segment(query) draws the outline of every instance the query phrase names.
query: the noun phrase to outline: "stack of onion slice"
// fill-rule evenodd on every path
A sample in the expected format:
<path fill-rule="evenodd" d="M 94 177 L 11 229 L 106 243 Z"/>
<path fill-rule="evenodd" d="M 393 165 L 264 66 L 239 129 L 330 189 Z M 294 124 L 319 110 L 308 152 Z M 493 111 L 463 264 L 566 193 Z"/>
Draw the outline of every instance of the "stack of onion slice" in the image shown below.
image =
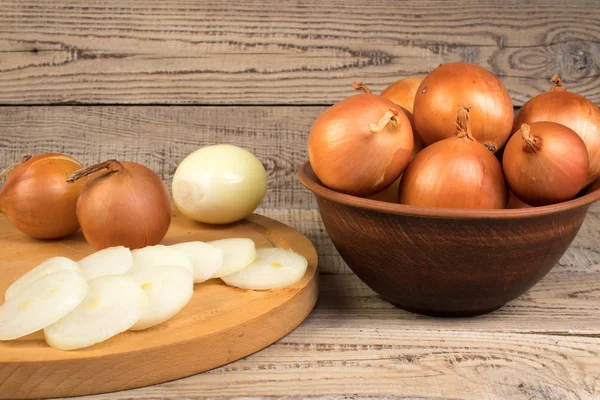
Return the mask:
<path fill-rule="evenodd" d="M 123 247 L 110 247 L 91 254 L 77 262 L 64 257 L 53 257 L 38 265 L 11 284 L 5 295 L 6 302 L 0 308 L 0 340 L 12 340 L 43 329 L 48 345 L 63 350 L 72 350 L 91 346 L 105 341 L 126 330 L 144 330 L 166 322 L 179 313 L 193 297 L 195 284 L 217 277 L 228 285 L 251 290 L 268 290 L 293 285 L 304 277 L 308 261 L 300 254 L 280 248 L 255 248 L 254 242 L 247 238 L 233 238 L 206 242 L 188 242 L 167 246 L 160 245 L 144 247 L 133 251 Z"/>

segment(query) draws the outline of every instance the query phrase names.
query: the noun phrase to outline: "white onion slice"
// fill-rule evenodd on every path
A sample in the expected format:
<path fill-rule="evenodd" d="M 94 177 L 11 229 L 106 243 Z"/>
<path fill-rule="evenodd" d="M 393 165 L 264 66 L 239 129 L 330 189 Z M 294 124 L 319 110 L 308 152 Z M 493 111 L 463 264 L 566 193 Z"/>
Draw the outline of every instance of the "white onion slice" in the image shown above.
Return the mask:
<path fill-rule="evenodd" d="M 88 284 L 78 271 L 63 270 L 41 277 L 30 284 L 0 307 L 0 340 L 12 340 L 36 332 L 56 322 L 68 314 L 80 304 L 88 292 Z"/>
<path fill-rule="evenodd" d="M 223 239 L 210 242 L 207 243 L 213 246 L 222 249 L 224 253 L 223 265 L 213 276 L 213 278 L 217 278 L 234 273 L 248 266 L 256 257 L 256 250 L 254 242 L 250 239 L 246 238 L 232 238 L 230 239 Z"/>
<path fill-rule="evenodd" d="M 255 261 L 247 267 L 230 275 L 220 277 L 228 285 L 244 289 L 262 290 L 273 289 L 291 285 L 301 280 L 306 271 L 308 263 L 305 257 L 292 251 L 279 248 L 262 248 L 257 250 L 257 256 Z"/>
<path fill-rule="evenodd" d="M 148 303 L 148 299 L 144 292 L 137 283 L 127 276 L 107 275 L 88 281 L 89 291 L 85 298 L 71 313 L 44 329 L 46 341 L 50 346 L 63 350 L 72 350 L 87 347 L 106 340 L 128 329 L 138 321 Z"/>
<path fill-rule="evenodd" d="M 191 259 L 181 252 L 168 246 L 160 245 L 155 245 L 137 249 L 132 251 L 133 261 L 133 265 L 130 271 L 136 271 L 141 269 L 164 265 L 179 265 L 186 268 L 193 273 L 193 267 Z"/>
<path fill-rule="evenodd" d="M 189 301 L 192 297 L 194 284 L 192 275 L 187 268 L 180 266 L 174 265 L 172 266 L 157 266 L 138 270 L 128 274 L 144 291 L 149 299 L 149 303 L 140 318 L 130 329 L 133 330 L 139 330 L 146 329 L 161 323 L 169 319 L 179 312 Z"/>
<path fill-rule="evenodd" d="M 128 248 L 121 246 L 116 246 L 97 251 L 78 261 L 83 277 L 88 280 L 107 275 L 123 275 L 129 271 L 133 263 L 131 252 Z"/>
<path fill-rule="evenodd" d="M 210 244 L 198 241 L 181 243 L 169 246 L 170 247 L 185 254 L 192 262 L 194 271 L 193 275 L 195 283 L 203 282 L 213 277 L 213 275 L 223 266 L 224 254 L 223 249 L 210 245 Z"/>
<path fill-rule="evenodd" d="M 6 291 L 5 296 L 5 300 L 8 301 L 15 297 L 29 285 L 41 278 L 59 271 L 70 271 L 81 272 L 78 263 L 66 257 L 53 257 L 44 261 L 20 277 L 19 279 L 12 283 Z"/>

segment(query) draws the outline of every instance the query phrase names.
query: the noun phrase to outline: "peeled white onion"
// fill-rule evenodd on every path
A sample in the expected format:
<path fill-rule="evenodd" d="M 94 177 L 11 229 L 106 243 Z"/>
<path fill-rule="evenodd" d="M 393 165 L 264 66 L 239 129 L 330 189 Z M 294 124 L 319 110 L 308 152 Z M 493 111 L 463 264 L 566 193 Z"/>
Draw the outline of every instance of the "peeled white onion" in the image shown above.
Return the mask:
<path fill-rule="evenodd" d="M 78 263 L 66 257 L 53 257 L 44 261 L 20 277 L 17 281 L 13 282 L 6 291 L 5 296 L 5 300 L 8 301 L 15 297 L 27 287 L 37 280 L 53 273 L 61 271 L 70 271 L 81 272 Z"/>
<path fill-rule="evenodd" d="M 132 327 L 139 319 L 148 303 L 148 298 L 144 292 L 134 280 L 126 276 L 112 275 L 106 275 L 88 281 L 89 291 L 81 303 L 70 313 L 53 324 L 44 329 L 46 341 L 50 346 L 63 350 L 71 350 L 87 347 L 106 340 Z"/>
<path fill-rule="evenodd" d="M 34 281 L 26 287 L 0 307 L 0 340 L 12 340 L 33 333 L 46 327 L 63 318 L 79 305 L 88 292 L 88 284 L 78 271 L 64 270 L 46 275 Z"/>
<path fill-rule="evenodd" d="M 216 272 L 223 266 L 224 254 L 223 249 L 199 241 L 188 242 L 171 245 L 170 247 L 184 254 L 192 261 L 194 282 L 197 283 L 203 282 L 213 277 Z"/>
<path fill-rule="evenodd" d="M 305 257 L 292 251 L 279 248 L 263 248 L 257 249 L 255 261 L 248 266 L 232 274 L 220 278 L 228 285 L 244 289 L 262 290 L 273 289 L 291 285 L 301 280 L 307 269 L 308 263 Z"/>
<path fill-rule="evenodd" d="M 168 265 L 178 265 L 186 268 L 193 273 L 193 265 L 191 259 L 181 252 L 169 246 L 158 245 L 137 249 L 132 251 L 133 265 L 130 271 L 134 271 L 155 266 Z"/>
<path fill-rule="evenodd" d="M 174 175 L 172 187 L 173 201 L 179 210 L 189 218 L 205 223 L 214 224 L 222 224 L 236 222 L 250 215 L 261 203 L 266 193 L 267 183 L 267 176 L 264 166 L 252 153 L 240 147 L 227 144 L 222 144 L 200 148 L 186 157 L 179 165 Z"/>
<path fill-rule="evenodd" d="M 122 275 L 128 272 L 132 266 L 133 260 L 131 252 L 128 248 L 121 246 L 107 248 L 96 252 L 78 261 L 83 277 L 88 280 L 101 276 L 110 275 Z"/>
<path fill-rule="evenodd" d="M 142 269 L 128 274 L 144 291 L 148 297 L 149 303 L 139 319 L 130 329 L 133 330 L 141 330 L 146 329 L 161 323 L 169 319 L 179 312 L 189 301 L 192 297 L 194 284 L 192 275 L 187 268 L 175 265 L 170 266 L 158 266 Z"/>
<path fill-rule="evenodd" d="M 256 257 L 256 250 L 254 242 L 250 239 L 244 238 L 233 238 L 229 239 L 224 239 L 208 242 L 212 246 L 222 249 L 224 253 L 223 265 L 213 276 L 213 278 L 217 278 L 234 273 L 246 267 L 252 263 Z"/>

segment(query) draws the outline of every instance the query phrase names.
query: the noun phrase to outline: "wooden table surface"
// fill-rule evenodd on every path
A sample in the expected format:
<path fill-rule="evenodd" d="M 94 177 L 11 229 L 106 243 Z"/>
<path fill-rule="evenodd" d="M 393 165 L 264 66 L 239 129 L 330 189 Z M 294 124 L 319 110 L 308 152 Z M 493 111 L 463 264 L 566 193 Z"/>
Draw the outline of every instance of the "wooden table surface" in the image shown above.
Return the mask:
<path fill-rule="evenodd" d="M 600 204 L 593 205 L 577 238 L 555 269 L 528 293 L 490 315 L 467 319 L 436 319 L 400 311 L 378 297 L 352 274 L 332 245 L 319 218 L 314 198 L 296 179 L 297 168 L 306 158 L 306 138 L 312 122 L 327 106 L 351 94 L 352 80 L 362 80 L 376 92 L 400 77 L 425 72 L 444 62 L 462 60 L 477 63 L 495 72 L 507 86 L 516 106 L 549 87 L 549 76 L 559 72 L 567 87 L 600 104 L 600 4 L 596 1 L 405 1 L 246 1 L 134 0 L 81 2 L 73 0 L 35 1 L 0 1 L 0 168 L 25 153 L 61 151 L 90 164 L 110 158 L 143 162 L 169 182 L 180 160 L 201 145 L 229 142 L 252 150 L 264 163 L 269 173 L 269 192 L 259 212 L 297 228 L 313 241 L 320 256 L 321 286 L 320 300 L 313 314 L 291 334 L 266 349 L 237 362 L 203 374 L 147 388 L 90 397 L 94 399 L 294 398 L 529 399 L 600 399 Z"/>

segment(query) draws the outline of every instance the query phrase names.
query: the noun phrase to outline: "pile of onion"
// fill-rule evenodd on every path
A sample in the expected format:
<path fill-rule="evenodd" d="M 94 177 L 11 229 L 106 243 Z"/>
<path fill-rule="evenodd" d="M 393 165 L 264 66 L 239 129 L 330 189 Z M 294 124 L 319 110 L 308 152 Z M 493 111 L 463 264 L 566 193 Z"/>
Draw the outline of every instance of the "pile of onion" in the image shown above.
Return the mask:
<path fill-rule="evenodd" d="M 355 83 L 354 88 L 365 92 L 345 99 L 332 106 L 319 116 L 313 125 L 308 138 L 308 154 L 314 172 L 324 185 L 337 191 L 358 196 L 369 196 L 379 192 L 391 185 L 402 173 L 410 160 L 413 149 L 413 135 L 410 123 L 401 107 L 382 96 L 373 94 L 364 85 Z"/>
<path fill-rule="evenodd" d="M 454 122 L 457 111 L 461 105 L 467 105 L 471 107 L 471 134 L 475 140 L 483 144 L 493 153 L 502 148 L 509 138 L 513 124 L 514 112 L 512 102 L 507 90 L 497 76 L 482 67 L 473 64 L 461 62 L 440 65 L 429 73 L 420 85 L 415 98 L 413 116 L 415 128 L 425 146 L 455 135 Z"/>
<path fill-rule="evenodd" d="M 54 239 L 64 237 L 78 230 L 79 226 L 76 213 L 76 204 L 84 180 L 80 181 L 75 184 L 68 184 L 65 179 L 71 174 L 83 167 L 76 159 L 63 154 L 48 153 L 32 156 L 26 156 L 15 162 L 0 174 L 0 179 L 7 177 L 0 192 L 0 212 L 20 231 L 35 238 L 42 239 Z"/>
<path fill-rule="evenodd" d="M 513 131 L 519 130 L 523 123 L 529 124 L 540 121 L 556 122 L 573 130 L 582 138 L 587 148 L 589 161 L 589 168 L 586 185 L 591 183 L 600 176 L 600 108 L 581 95 L 567 91 L 563 85 L 558 75 L 554 75 L 551 80 L 555 85 L 550 91 L 540 94 L 527 101 L 516 114 Z"/>
<path fill-rule="evenodd" d="M 505 148 L 503 158 L 503 167 L 505 176 L 511 189 L 517 197 L 527 204 L 535 206 L 546 205 L 568 200 L 574 197 L 583 187 L 586 181 L 589 163 L 586 147 L 582 139 L 571 129 L 563 125 L 552 122 L 535 122 L 530 125 L 522 124 L 521 128 L 512 136 Z"/>
<path fill-rule="evenodd" d="M 167 187 L 157 174 L 139 163 L 110 160 L 105 162 L 79 170 L 69 177 L 68 182 L 75 182 L 84 177 L 92 175 L 81 190 L 76 209 L 77 216 L 85 239 L 96 250 L 117 246 L 123 246 L 132 250 L 158 244 L 166 235 L 171 219 L 171 203 Z"/>
<path fill-rule="evenodd" d="M 469 107 L 461 107 L 456 118 L 456 123 L 452 124 L 455 130 L 454 136 L 437 142 L 425 148 L 416 155 L 406 170 L 400 183 L 399 196 L 399 203 L 417 206 L 456 208 L 498 209 L 506 207 L 508 193 L 500 163 L 492 153 L 484 146 L 475 140 L 470 131 L 469 113 Z"/>
<path fill-rule="evenodd" d="M 314 124 L 308 143 L 311 166 L 323 184 L 334 190 L 375 200 L 430 207 L 495 209 L 502 208 L 525 208 L 552 204 L 569 200 L 581 193 L 583 188 L 600 187 L 600 108 L 581 95 L 566 91 L 557 75 L 551 78 L 555 85 L 549 92 L 540 94 L 526 102 L 515 117 L 511 98 L 499 78 L 485 68 L 465 62 L 455 62 L 438 66 L 426 75 L 411 76 L 394 82 L 376 97 L 360 84 L 355 89 L 363 89 L 366 93 L 348 98 L 328 109 Z M 407 117 L 414 137 L 413 155 L 407 160 L 408 129 L 403 126 L 398 109 Z"/>

